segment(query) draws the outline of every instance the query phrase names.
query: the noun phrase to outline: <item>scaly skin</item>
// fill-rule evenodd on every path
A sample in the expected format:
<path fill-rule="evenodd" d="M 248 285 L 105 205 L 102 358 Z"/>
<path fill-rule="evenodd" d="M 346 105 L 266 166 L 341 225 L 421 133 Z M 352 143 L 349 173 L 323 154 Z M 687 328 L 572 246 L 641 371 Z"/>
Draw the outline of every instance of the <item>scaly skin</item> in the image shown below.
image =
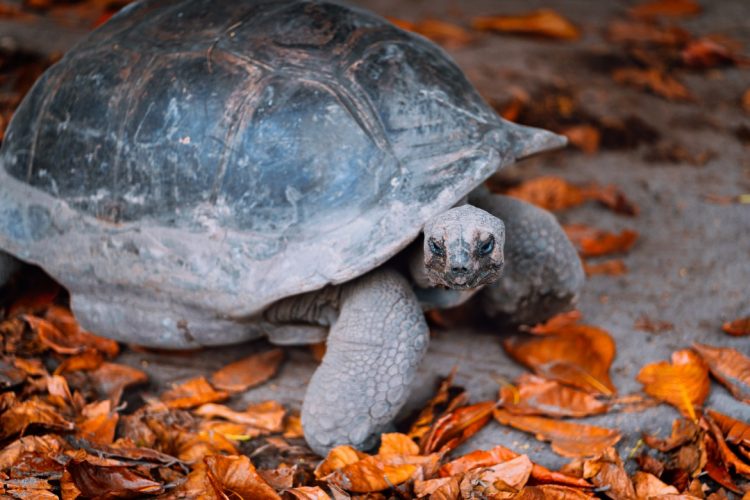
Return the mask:
<path fill-rule="evenodd" d="M 523 324 L 532 324 L 544 321 L 552 316 L 569 308 L 574 303 L 585 281 L 585 277 L 581 262 L 575 249 L 554 216 L 548 212 L 530 204 L 510 197 L 479 191 L 471 198 L 474 204 L 506 222 L 506 241 L 505 248 L 506 264 L 502 279 L 480 291 L 480 299 L 485 312 L 502 323 Z"/>
<path fill-rule="evenodd" d="M 343 285 L 340 315 L 330 330 L 325 357 L 309 383 L 302 410 L 302 422 L 308 444 L 319 454 L 324 455 L 335 445 L 348 444 L 364 450 L 374 446 L 379 434 L 389 426 L 407 399 L 415 373 L 428 344 L 428 328 L 418 302 L 407 280 L 396 272 L 382 267 L 351 283 Z"/>

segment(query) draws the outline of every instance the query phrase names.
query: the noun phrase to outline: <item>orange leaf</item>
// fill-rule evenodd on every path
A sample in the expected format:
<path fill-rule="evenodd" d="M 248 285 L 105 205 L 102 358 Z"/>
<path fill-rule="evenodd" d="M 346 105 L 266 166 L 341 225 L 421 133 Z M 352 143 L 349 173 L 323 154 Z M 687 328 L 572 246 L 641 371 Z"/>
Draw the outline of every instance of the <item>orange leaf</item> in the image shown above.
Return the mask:
<path fill-rule="evenodd" d="M 381 444 L 377 455 L 393 454 L 410 455 L 419 455 L 419 447 L 409 436 L 399 433 L 386 433 L 381 435 Z"/>
<path fill-rule="evenodd" d="M 513 497 L 516 500 L 587 500 L 591 498 L 589 494 L 570 487 L 555 485 L 541 485 L 539 486 L 528 486 L 519 492 L 517 496 Z"/>
<path fill-rule="evenodd" d="M 456 395 L 451 394 L 453 379 L 455 377 L 456 367 L 454 367 L 451 372 L 441 383 L 436 394 L 420 412 L 407 434 L 411 438 L 417 439 L 421 442 L 434 423 L 435 418 L 439 415 L 441 410 L 449 411 L 464 404 L 468 399 L 466 393 L 462 390 Z"/>
<path fill-rule="evenodd" d="M 460 483 L 460 490 L 463 498 L 490 498 L 495 499 L 514 498 L 516 494 L 528 482 L 533 465 L 526 455 L 520 455 L 515 458 L 492 466 L 472 470 L 466 473 Z"/>
<path fill-rule="evenodd" d="M 602 275 L 619 276 L 627 273 L 627 267 L 621 259 L 611 259 L 594 263 L 590 263 L 584 260 L 583 265 L 586 276 Z"/>
<path fill-rule="evenodd" d="M 415 481 L 414 488 L 415 495 L 420 498 L 429 496 L 430 500 L 459 500 L 461 494 L 459 482 L 460 477 L 446 477 L 442 478 L 437 478 L 424 481 L 420 480 Z"/>
<path fill-rule="evenodd" d="M 295 488 L 287 489 L 283 492 L 290 494 L 295 498 L 301 500 L 329 500 L 331 497 L 323 490 L 319 487 L 315 486 L 304 486 Z"/>
<path fill-rule="evenodd" d="M 613 79 L 618 83 L 623 84 L 650 91 L 655 94 L 670 100 L 679 100 L 686 101 L 693 100 L 693 96 L 685 86 L 673 77 L 669 75 L 657 68 L 650 68 L 644 69 L 631 67 L 629 68 L 617 68 L 612 74 Z"/>
<path fill-rule="evenodd" d="M 750 424 L 733 418 L 710 409 L 706 411 L 720 429 L 725 439 L 732 444 L 750 447 Z"/>
<path fill-rule="evenodd" d="M 638 236 L 638 232 L 627 229 L 622 231 L 618 234 L 605 231 L 581 224 L 572 224 L 563 226 L 567 236 L 577 248 L 582 256 L 589 257 L 601 256 L 616 253 L 628 252 L 634 244 Z"/>
<path fill-rule="evenodd" d="M 89 371 L 97 369 L 103 362 L 103 357 L 99 351 L 92 349 L 87 349 L 81 353 L 71 357 L 67 358 L 55 369 L 54 374 L 58 374 L 75 371 Z"/>
<path fill-rule="evenodd" d="M 639 208 L 622 193 L 616 186 L 610 185 L 601 186 L 597 184 L 591 184 L 581 188 L 586 199 L 598 201 L 598 202 L 616 213 L 629 216 L 636 216 L 639 212 Z"/>
<path fill-rule="evenodd" d="M 418 467 L 412 464 L 404 464 L 392 465 L 385 463 L 377 456 L 368 456 L 358 461 L 344 466 L 325 477 L 328 482 L 349 491 L 357 493 L 367 493 L 381 491 L 403 483 L 410 479 Z"/>
<path fill-rule="evenodd" d="M 614 499 L 636 499 L 634 487 L 625 470 L 621 460 L 617 452 L 613 447 L 602 451 L 601 455 L 595 458 L 585 461 L 583 465 L 583 477 L 591 480 L 593 484 L 601 488 L 606 488 L 607 496 Z"/>
<path fill-rule="evenodd" d="M 250 460 L 247 456 L 233 456 L 211 455 L 204 458 L 206 466 L 206 476 L 215 493 L 221 498 L 235 498 L 259 500 L 282 500 L 272 487 L 268 485 L 258 473 Z"/>
<path fill-rule="evenodd" d="M 621 44 L 652 44 L 671 47 L 676 47 L 684 45 L 691 37 L 690 33 L 683 29 L 675 26 L 662 27 L 650 22 L 637 22 L 617 20 L 609 24 L 607 31 L 607 37 L 610 42 Z"/>
<path fill-rule="evenodd" d="M 644 435 L 643 439 L 647 446 L 651 447 L 663 452 L 667 452 L 683 446 L 695 440 L 700 435 L 700 429 L 695 421 L 683 419 L 674 419 L 670 437 L 666 439 L 659 439 L 653 436 L 648 435 Z"/>
<path fill-rule="evenodd" d="M 472 27 L 477 30 L 519 34 L 566 40 L 576 40 L 580 38 L 581 32 L 574 24 L 553 10 L 547 9 L 540 9 L 529 13 L 515 16 L 504 16 L 500 15 L 474 18 L 472 22 Z"/>
<path fill-rule="evenodd" d="M 341 445 L 332 449 L 324 460 L 316 467 L 315 476 L 318 479 L 322 479 L 337 470 L 344 468 L 345 466 L 353 464 L 367 457 L 367 455 L 348 445 Z"/>
<path fill-rule="evenodd" d="M 572 324 L 560 328 L 557 332 L 548 334 L 541 337 L 516 336 L 506 340 L 503 345 L 510 356 L 539 375 L 591 392 L 603 394 L 609 396 L 614 395 L 616 391 L 609 376 L 609 369 L 614 358 L 616 348 L 614 341 L 607 332 L 595 326 Z"/>
<path fill-rule="evenodd" d="M 41 401 L 33 399 L 30 399 L 13 405 L 0 416 L 0 439 L 5 439 L 25 432 L 28 427 L 33 426 L 39 427 L 60 432 L 70 431 L 74 429 L 74 424 L 64 419 L 59 413 L 57 409 L 50 405 Z"/>
<path fill-rule="evenodd" d="M 583 203 L 586 199 L 581 189 L 560 178 L 556 177 L 547 176 L 545 177 L 538 177 L 524 182 L 517 187 L 508 190 L 505 194 L 533 204 L 550 211 L 559 211 L 574 207 Z"/>
<path fill-rule="evenodd" d="M 750 359 L 735 349 L 716 347 L 704 344 L 695 343 L 693 347 L 707 364 L 712 375 L 729 390 L 734 397 L 742 402 L 750 404 Z"/>
<path fill-rule="evenodd" d="M 275 375 L 284 356 L 284 351 L 279 348 L 250 356 L 236 362 L 232 363 L 213 373 L 211 377 L 211 382 L 216 389 L 232 392 L 241 392 L 258 385 L 266 381 Z"/>
<path fill-rule="evenodd" d="M 101 352 L 108 358 L 113 358 L 119 354 L 119 345 L 113 340 L 104 338 L 85 331 L 81 328 L 71 311 L 65 307 L 57 306 L 51 306 L 46 310 L 44 318 L 55 326 L 64 336 L 67 340 L 67 345 L 79 344 L 82 349 L 89 348 L 95 349 Z"/>
<path fill-rule="evenodd" d="M 704 69 L 712 68 L 724 65 L 740 63 L 747 63 L 747 59 L 737 54 L 726 45 L 712 38 L 705 37 L 694 40 L 691 40 L 683 49 L 681 55 L 684 64 L 689 67 L 693 68 Z"/>
<path fill-rule="evenodd" d="M 130 366 L 116 363 L 104 362 L 97 368 L 86 373 L 97 390 L 100 396 L 112 399 L 115 404 L 119 401 L 119 396 L 124 389 L 136 385 L 142 384 L 148 381 L 148 377 L 146 373 Z"/>
<path fill-rule="evenodd" d="M 581 124 L 567 127 L 559 131 L 568 138 L 569 142 L 580 150 L 587 154 L 592 154 L 598 151 L 601 139 L 601 134 L 599 130 L 593 126 L 588 124 Z"/>
<path fill-rule="evenodd" d="M 210 403 L 205 404 L 194 410 L 194 414 L 207 418 L 220 417 L 236 423 L 250 425 L 271 432 L 279 432 L 283 430 L 283 422 L 285 411 L 283 407 L 276 401 L 268 401 L 249 405 L 244 412 L 237 412 L 224 405 Z"/>
<path fill-rule="evenodd" d="M 211 402 L 223 400 L 228 398 L 229 394 L 223 391 L 216 391 L 203 376 L 188 380 L 178 385 L 173 385 L 172 389 L 165 392 L 161 395 L 161 399 L 169 408 L 184 409 L 189 408 Z"/>
<path fill-rule="evenodd" d="M 621 436 L 619 432 L 615 430 L 589 425 L 550 419 L 542 417 L 514 415 L 502 409 L 494 409 L 494 418 L 503 425 L 508 425 L 525 432 L 534 433 L 537 440 L 550 441 L 553 451 L 563 456 L 572 457 L 583 457 L 601 454 L 604 450 L 614 445 L 620 440 Z"/>
<path fill-rule="evenodd" d="M 89 462 L 88 458 L 81 460 L 75 457 L 67 463 L 66 468 L 74 484 L 85 498 L 129 498 L 151 494 L 159 494 L 164 490 L 161 484 L 139 474 L 127 467 L 121 466 L 102 466 Z"/>
<path fill-rule="evenodd" d="M 681 17 L 694 15 L 701 12 L 701 6 L 693 0 L 652 0 L 630 8 L 631 16 L 649 18 L 654 17 Z"/>
<path fill-rule="evenodd" d="M 739 494 L 741 490 L 734 482 L 723 460 L 723 457 L 719 450 L 717 442 L 712 433 L 708 432 L 703 435 L 706 452 L 706 463 L 704 469 L 708 476 L 722 486 L 734 492 Z"/>
<path fill-rule="evenodd" d="M 743 336 L 750 335 L 750 316 L 742 318 L 729 322 L 725 322 L 722 327 L 722 330 L 726 333 L 733 336 Z M 750 91 L 748 91 L 749 102 L 750 100 Z M 750 112 L 750 101 L 748 104 Z"/>
<path fill-rule="evenodd" d="M 660 480 L 655 476 L 646 472 L 638 471 L 633 474 L 632 478 L 635 488 L 637 498 L 650 498 L 662 495 L 678 494 L 679 492 L 674 486 L 668 485 Z"/>
<path fill-rule="evenodd" d="M 420 444 L 420 448 L 423 454 L 431 453 L 435 451 L 444 452 L 454 449 L 460 444 L 477 432 L 490 420 L 492 411 L 496 403 L 492 401 L 485 401 L 473 405 L 460 407 L 441 416 L 424 436 Z"/>
<path fill-rule="evenodd" d="M 709 415 L 704 415 L 704 420 L 708 425 L 709 430 L 714 438 L 720 455 L 724 464 L 727 468 L 732 469 L 737 473 L 747 478 L 750 478 L 750 465 L 746 464 L 733 453 L 726 443 L 722 431 Z"/>
<path fill-rule="evenodd" d="M 581 417 L 598 414 L 607 413 L 608 405 L 600 401 L 589 393 L 581 391 L 562 385 L 558 382 L 527 374 L 519 376 L 515 386 L 501 386 L 499 398 L 503 408 L 515 414 L 536 415 L 543 415 L 555 417 Z"/>
<path fill-rule="evenodd" d="M 677 408 L 684 415 L 695 421 L 699 417 L 695 407 L 701 408 L 711 388 L 708 373 L 708 367 L 696 353 L 690 350 L 682 350 L 672 353 L 672 363 L 665 361 L 650 364 L 643 367 L 637 376 L 637 380 L 643 384 L 646 393 Z"/>
<path fill-rule="evenodd" d="M 414 32 L 419 34 L 449 48 L 459 48 L 467 45 L 473 42 L 475 38 L 471 33 L 461 26 L 441 20 L 429 18 L 416 22 L 411 22 L 396 18 L 388 17 L 388 20 L 400 28 L 405 30 Z"/>
<path fill-rule="evenodd" d="M 487 467 L 510 460 L 520 455 L 509 449 L 502 446 L 498 446 L 488 451 L 478 450 L 463 456 L 443 465 L 439 470 L 440 477 L 447 477 L 462 474 L 471 469 Z M 534 464 L 531 473 L 531 477 L 538 484 L 555 484 L 571 486 L 579 488 L 590 488 L 591 484 L 587 481 L 558 472 L 554 472 L 538 464 Z"/>

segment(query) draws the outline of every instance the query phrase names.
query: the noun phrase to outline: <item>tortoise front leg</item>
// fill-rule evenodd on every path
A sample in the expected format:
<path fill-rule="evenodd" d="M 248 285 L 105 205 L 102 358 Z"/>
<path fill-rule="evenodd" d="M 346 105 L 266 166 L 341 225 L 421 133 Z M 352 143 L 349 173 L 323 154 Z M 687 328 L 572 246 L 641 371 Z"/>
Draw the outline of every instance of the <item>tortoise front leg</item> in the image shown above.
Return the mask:
<path fill-rule="evenodd" d="M 406 401 L 418 366 L 426 350 L 428 342 L 428 328 L 419 304 L 406 279 L 393 270 L 379 269 L 343 287 L 340 314 L 330 330 L 324 359 L 310 381 L 302 408 L 302 423 L 307 441 L 313 450 L 322 455 L 337 445 L 348 444 L 364 449 L 374 446 L 381 432 L 389 426 Z"/>
<path fill-rule="evenodd" d="M 569 308 L 574 304 L 585 280 L 583 269 L 578 254 L 554 216 L 548 212 L 531 204 L 506 196 L 489 194 L 485 189 L 474 191 L 471 201 L 477 206 L 502 219 L 506 226 L 505 254 L 506 262 L 503 276 L 495 283 L 486 287 L 481 291 L 480 300 L 486 313 L 502 323 L 521 324 L 535 324 Z"/>
<path fill-rule="evenodd" d="M 11 277 L 19 271 L 21 267 L 21 262 L 9 254 L 0 250 L 0 289 L 10 282 Z"/>

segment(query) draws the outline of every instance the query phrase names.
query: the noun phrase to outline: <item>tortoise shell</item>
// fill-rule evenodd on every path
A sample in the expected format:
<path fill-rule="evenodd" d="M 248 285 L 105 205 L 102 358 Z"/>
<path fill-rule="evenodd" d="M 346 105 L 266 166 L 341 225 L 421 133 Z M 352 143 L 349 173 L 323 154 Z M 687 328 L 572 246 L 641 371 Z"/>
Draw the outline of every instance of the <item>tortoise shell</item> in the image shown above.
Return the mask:
<path fill-rule="evenodd" d="M 73 292 L 157 296 L 204 308 L 221 317 L 247 318 L 280 298 L 353 279 L 386 261 L 415 238 L 428 218 L 448 209 L 499 168 L 529 153 L 561 145 L 555 135 L 514 125 L 498 117 L 444 52 L 424 38 L 401 30 L 368 12 L 325 1 L 203 0 L 143 0 L 127 7 L 83 41 L 43 75 L 15 113 L 0 152 L 0 248 L 43 267 Z"/>

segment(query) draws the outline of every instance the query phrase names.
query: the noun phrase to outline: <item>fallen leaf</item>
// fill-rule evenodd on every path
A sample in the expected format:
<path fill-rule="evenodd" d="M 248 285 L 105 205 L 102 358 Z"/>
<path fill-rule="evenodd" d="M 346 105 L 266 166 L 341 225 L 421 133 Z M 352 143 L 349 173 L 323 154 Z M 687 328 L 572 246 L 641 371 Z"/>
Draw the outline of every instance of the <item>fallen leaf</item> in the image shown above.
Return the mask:
<path fill-rule="evenodd" d="M 597 184 L 591 184 L 582 188 L 584 195 L 588 199 L 597 201 L 602 205 L 616 213 L 629 216 L 637 216 L 639 212 L 639 208 L 633 202 L 628 199 L 622 191 L 613 185 L 609 185 L 601 186 Z"/>
<path fill-rule="evenodd" d="M 639 234 L 635 231 L 627 229 L 617 233 L 613 233 L 581 224 L 571 224 L 562 226 L 567 236 L 578 250 L 581 255 L 585 257 L 593 257 L 607 255 L 614 253 L 623 253 L 629 251 L 635 243 Z"/>
<path fill-rule="evenodd" d="M 70 460 L 66 466 L 66 470 L 70 475 L 72 481 L 82 496 L 100 498 L 130 498 L 142 495 L 151 495 L 163 492 L 163 486 L 159 483 L 141 475 L 127 467 L 121 466 L 100 466 L 89 463 L 88 457 L 82 459 L 77 457 Z"/>
<path fill-rule="evenodd" d="M 457 370 L 455 366 L 446 378 L 442 380 L 436 394 L 420 412 L 411 427 L 407 435 L 412 438 L 422 442 L 424 436 L 431 428 L 436 418 L 444 412 L 450 411 L 456 407 L 464 405 L 468 401 L 468 397 L 463 389 L 454 390 L 452 384 Z"/>
<path fill-rule="evenodd" d="M 315 468 L 315 478 L 322 479 L 337 470 L 344 468 L 345 466 L 353 464 L 367 457 L 365 453 L 359 451 L 348 445 L 341 445 L 332 449 L 321 463 Z"/>
<path fill-rule="evenodd" d="M 607 39 L 611 42 L 618 44 L 651 44 L 660 46 L 675 47 L 682 47 L 691 37 L 690 33 L 683 29 L 675 26 L 671 26 L 663 27 L 650 22 L 636 21 L 615 20 L 608 25 L 607 32 Z"/>
<path fill-rule="evenodd" d="M 54 374 L 57 375 L 67 372 L 78 371 L 89 371 L 94 370 L 100 367 L 104 359 L 102 355 L 99 351 L 92 349 L 87 349 L 81 353 L 67 358 L 55 369 Z"/>
<path fill-rule="evenodd" d="M 501 387 L 499 396 L 500 404 L 504 408 L 512 413 L 530 415 L 544 415 L 554 417 L 581 417 L 598 414 L 606 413 L 609 405 L 599 400 L 589 393 L 562 385 L 558 382 L 527 374 L 522 374 L 514 385 L 508 385 Z"/>
<path fill-rule="evenodd" d="M 279 348 L 250 356 L 228 365 L 212 374 L 211 383 L 217 389 L 229 392 L 241 392 L 255 386 L 259 385 L 273 377 L 277 372 L 284 355 L 284 351 Z"/>
<path fill-rule="evenodd" d="M 414 492 L 418 499 L 429 496 L 430 500 L 459 500 L 461 494 L 460 485 L 460 477 L 445 477 L 426 480 L 416 480 L 414 486 Z"/>
<path fill-rule="evenodd" d="M 681 493 L 674 486 L 668 485 L 660 480 L 655 476 L 646 472 L 636 471 L 631 478 L 635 486 L 635 491 L 638 498 L 650 498 L 662 495 L 675 494 Z"/>
<path fill-rule="evenodd" d="M 598 457 L 585 461 L 583 465 L 583 477 L 590 480 L 593 484 L 603 489 L 603 494 L 616 500 L 636 500 L 636 493 L 633 485 L 624 468 L 618 453 L 614 448 L 608 448 L 600 453 Z"/>
<path fill-rule="evenodd" d="M 742 318 L 729 322 L 725 322 L 722 326 L 722 330 L 726 333 L 733 336 L 743 336 L 750 335 L 750 316 Z M 750 96 L 750 90 L 749 93 Z"/>
<path fill-rule="evenodd" d="M 34 399 L 30 399 L 14 405 L 0 415 L 0 440 L 24 433 L 31 426 L 39 427 L 58 432 L 67 432 L 73 430 L 75 426 L 73 422 L 70 422 L 60 415 L 58 410 L 54 407 L 42 401 Z"/>
<path fill-rule="evenodd" d="M 644 435 L 643 439 L 646 445 L 663 452 L 668 452 L 700 438 L 700 429 L 696 422 L 692 420 L 682 419 L 675 419 L 672 424 L 672 428 L 670 437 L 666 439 L 659 439 L 653 436 L 648 435 Z"/>
<path fill-rule="evenodd" d="M 441 466 L 438 472 L 442 478 L 460 475 L 472 469 L 492 466 L 515 458 L 520 455 L 500 445 L 490 450 L 478 450 L 453 460 Z M 586 480 L 550 470 L 538 464 L 533 464 L 530 476 L 537 484 L 554 484 L 570 486 L 578 488 L 591 488 L 591 484 Z"/>
<path fill-rule="evenodd" d="M 678 17 L 691 16 L 701 12 L 701 6 L 693 0 L 652 0 L 633 7 L 629 10 L 630 14 L 636 17 L 650 18 L 655 17 Z"/>
<path fill-rule="evenodd" d="M 736 53 L 729 47 L 713 38 L 707 37 L 703 37 L 689 41 L 682 50 L 681 55 L 683 63 L 688 67 L 700 69 L 707 69 L 717 67 L 724 65 L 743 64 L 747 64 L 748 59 Z"/>
<path fill-rule="evenodd" d="M 556 485 L 542 485 L 538 486 L 527 486 L 514 497 L 514 500 L 586 500 L 591 498 L 590 495 L 580 490 L 568 487 Z"/>
<path fill-rule="evenodd" d="M 302 487 L 292 488 L 284 490 L 284 492 L 291 495 L 298 500 L 330 500 L 331 497 L 323 490 L 319 487 L 315 486 L 304 486 Z"/>
<path fill-rule="evenodd" d="M 258 473 L 250 460 L 247 456 L 233 456 L 211 455 L 204 458 L 206 466 L 206 476 L 215 493 L 220 498 L 234 498 L 260 500 L 282 500 L 272 487 L 268 485 Z"/>
<path fill-rule="evenodd" d="M 744 422 L 710 409 L 706 411 L 720 429 L 726 441 L 736 445 L 742 445 L 750 448 L 750 423 Z"/>
<path fill-rule="evenodd" d="M 607 332 L 597 327 L 588 325 L 571 324 L 560 328 L 557 332 L 540 337 L 516 336 L 506 340 L 503 345 L 506 351 L 513 359 L 527 367 L 540 376 L 558 381 L 584 390 L 609 396 L 615 395 L 616 390 L 609 376 L 609 370 L 615 355 L 615 342 Z"/>
<path fill-rule="evenodd" d="M 77 423 L 76 431 L 78 436 L 92 443 L 99 444 L 111 444 L 114 440 L 116 427 L 119 420 L 119 415 L 115 412 L 108 412 L 108 413 L 93 415 Z"/>
<path fill-rule="evenodd" d="M 460 483 L 460 490 L 463 498 L 491 498 L 495 499 L 514 498 L 516 494 L 528 482 L 533 465 L 526 455 L 521 455 L 510 460 L 488 467 L 473 469 L 466 473 Z"/>
<path fill-rule="evenodd" d="M 689 90 L 681 83 L 673 77 L 656 68 L 641 69 L 641 68 L 630 67 L 628 68 L 617 68 L 612 74 L 614 81 L 618 83 L 632 86 L 641 89 L 650 91 L 655 94 L 670 100 L 675 100 L 688 101 L 694 99 Z"/>
<path fill-rule="evenodd" d="M 716 347 L 704 344 L 694 343 L 693 347 L 707 364 L 712 375 L 729 390 L 732 395 L 737 399 L 743 402 L 750 404 L 750 359 L 735 349 L 729 348 Z"/>
<path fill-rule="evenodd" d="M 47 308 L 45 312 L 44 319 L 50 322 L 62 335 L 64 340 L 59 338 L 51 339 L 49 341 L 58 342 L 58 347 L 65 348 L 79 348 L 77 352 L 81 352 L 88 348 L 94 349 L 99 351 L 109 358 L 115 357 L 119 352 L 119 345 L 113 340 L 104 338 L 85 331 L 81 328 L 71 311 L 64 307 L 54 305 Z M 49 346 L 55 350 L 55 347 Z"/>
<path fill-rule="evenodd" d="M 621 436 L 619 432 L 615 430 L 584 424 L 555 420 L 542 417 L 514 415 L 502 409 L 495 409 L 493 413 L 496 420 L 504 425 L 508 425 L 525 432 L 533 433 L 538 440 L 550 441 L 553 451 L 563 456 L 572 457 L 587 457 L 601 454 L 607 448 L 613 446 L 620 440 Z"/>
<path fill-rule="evenodd" d="M 301 418 L 298 413 L 293 413 L 288 415 L 284 421 L 283 437 L 288 438 L 300 438 L 304 437 L 304 432 L 302 427 Z"/>
<path fill-rule="evenodd" d="M 710 381 L 708 375 L 708 367 L 696 353 L 690 350 L 683 350 L 672 353 L 672 363 L 665 361 L 650 364 L 643 367 L 636 378 L 644 385 L 644 391 L 648 394 L 675 407 L 684 415 L 695 421 L 698 417 L 698 413 L 710 390 Z"/>
<path fill-rule="evenodd" d="M 616 276 L 626 274 L 627 272 L 627 267 L 622 259 L 610 259 L 594 263 L 590 263 L 584 260 L 583 265 L 584 271 L 587 276 L 604 275 Z"/>
<path fill-rule="evenodd" d="M 64 448 L 64 442 L 62 438 L 56 435 L 49 434 L 41 436 L 24 436 L 14 441 L 3 448 L 0 452 L 0 471 L 4 471 L 23 462 L 30 461 L 24 457 L 32 457 L 55 456 Z"/>
<path fill-rule="evenodd" d="M 510 16 L 497 15 L 493 16 L 477 17 L 472 20 L 472 28 L 476 30 L 536 36 L 547 38 L 566 40 L 578 40 L 581 35 L 580 29 L 567 19 L 551 9 L 541 9 L 525 14 Z"/>
<path fill-rule="evenodd" d="M 741 100 L 742 106 L 745 111 L 749 113 L 750 113 L 750 88 L 743 93 Z"/>
<path fill-rule="evenodd" d="M 741 490 L 734 481 L 727 467 L 724 463 L 723 458 L 718 448 L 716 439 L 709 433 L 704 434 L 704 441 L 707 454 L 707 462 L 705 467 L 705 471 L 709 477 L 725 488 L 739 494 Z"/>
<path fill-rule="evenodd" d="M 449 48 L 460 48 L 473 42 L 475 39 L 471 32 L 460 26 L 452 23 L 432 18 L 428 18 L 417 22 L 412 22 L 387 16 L 387 19 L 398 27 L 405 30 L 417 33 L 437 43 Z"/>
<path fill-rule="evenodd" d="M 544 209 L 552 211 L 562 211 L 580 205 L 586 201 L 583 191 L 579 188 L 558 177 L 547 176 L 534 178 L 524 182 L 517 187 L 508 190 L 504 194 L 538 206 Z"/>
<path fill-rule="evenodd" d="M 356 493 L 367 493 L 381 491 L 403 483 L 410 479 L 417 469 L 416 465 L 406 463 L 402 464 L 392 465 L 385 463 L 377 456 L 367 456 L 362 459 L 338 469 L 325 477 L 328 482 L 349 491 Z"/>
<path fill-rule="evenodd" d="M 399 433 L 386 433 L 381 435 L 381 444 L 377 455 L 395 454 L 408 455 L 419 455 L 419 446 L 407 435 Z"/>
<path fill-rule="evenodd" d="M 674 324 L 670 322 L 658 320 L 655 320 L 644 314 L 638 317 L 638 318 L 635 322 L 634 327 L 639 330 L 655 334 L 661 333 L 674 330 Z"/>
<path fill-rule="evenodd" d="M 171 389 L 162 393 L 161 400 L 170 408 L 183 409 L 190 408 L 204 404 L 223 400 L 229 398 L 229 393 L 222 391 L 216 391 L 208 382 L 204 377 L 198 377 L 189 380 L 178 385 L 174 385 Z"/>
<path fill-rule="evenodd" d="M 420 448 L 423 454 L 427 454 L 437 451 L 442 453 L 454 449 L 482 428 L 490 420 L 492 411 L 496 404 L 496 401 L 485 401 L 472 405 L 459 407 L 438 418 L 420 442 Z"/>
<path fill-rule="evenodd" d="M 750 465 L 743 462 L 729 447 L 726 443 L 722 431 L 709 415 L 704 415 L 703 420 L 707 425 L 710 432 L 714 439 L 723 463 L 728 469 L 732 470 L 746 478 L 750 478 Z"/>
<path fill-rule="evenodd" d="M 601 138 L 601 132 L 595 127 L 588 124 L 580 124 L 567 127 L 559 131 L 562 135 L 566 136 L 570 143 L 577 148 L 587 154 L 595 154 L 599 149 Z"/>
<path fill-rule="evenodd" d="M 115 405 L 119 400 L 120 395 L 126 388 L 145 383 L 149 380 L 146 373 L 130 366 L 126 365 L 108 362 L 103 362 L 99 367 L 86 373 L 87 377 L 95 388 L 99 396 L 109 398 Z"/>
<path fill-rule="evenodd" d="M 233 410 L 226 406 L 212 403 L 205 404 L 194 410 L 194 414 L 207 418 L 220 417 L 236 423 L 250 425 L 269 432 L 279 432 L 283 430 L 283 422 L 285 413 L 285 409 L 277 401 L 266 401 L 266 402 L 250 404 L 243 412 L 238 412 Z"/>

